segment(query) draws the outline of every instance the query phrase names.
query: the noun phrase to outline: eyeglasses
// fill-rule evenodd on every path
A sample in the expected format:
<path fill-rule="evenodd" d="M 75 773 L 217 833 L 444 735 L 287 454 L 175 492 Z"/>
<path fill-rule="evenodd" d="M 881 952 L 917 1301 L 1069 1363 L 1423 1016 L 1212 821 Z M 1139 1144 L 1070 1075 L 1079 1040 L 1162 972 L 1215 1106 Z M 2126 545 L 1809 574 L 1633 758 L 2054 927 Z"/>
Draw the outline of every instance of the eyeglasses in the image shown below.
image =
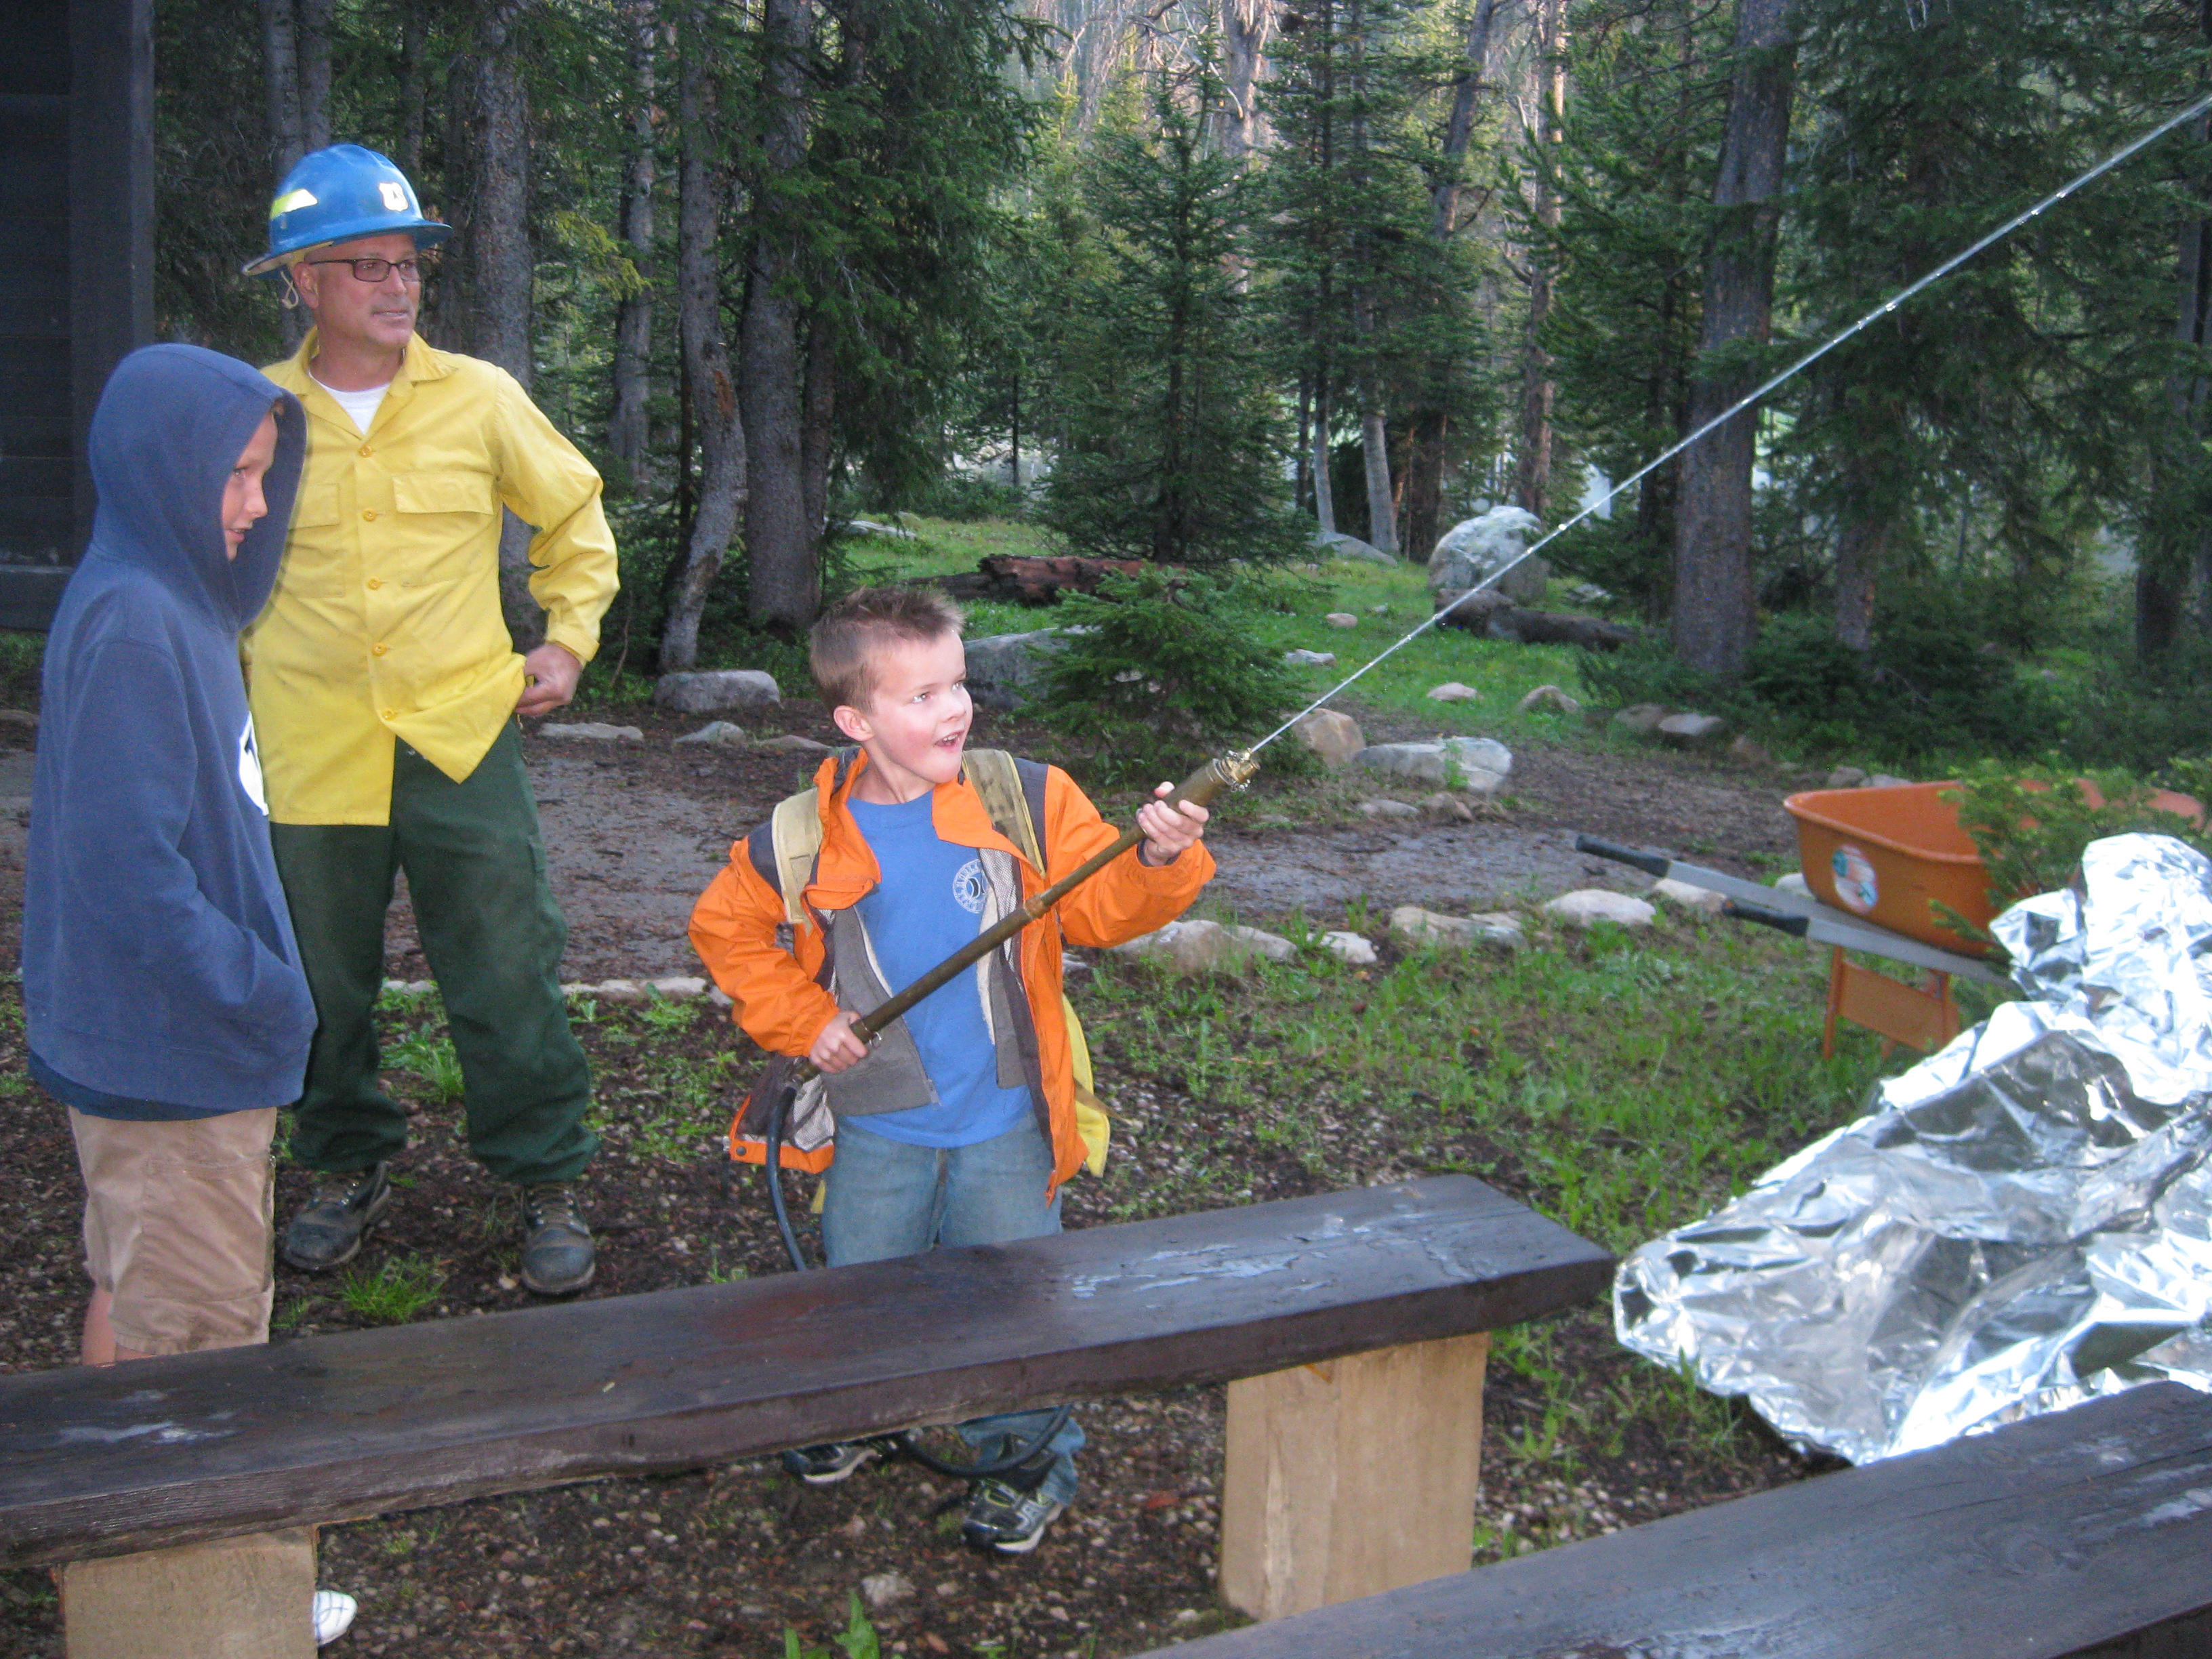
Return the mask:
<path fill-rule="evenodd" d="M 404 284 L 415 285 L 422 281 L 427 262 L 412 257 L 394 261 L 375 257 L 366 257 L 347 259 L 321 259 L 303 261 L 307 264 L 319 265 L 349 265 L 356 280 L 372 284 L 382 283 L 389 273 L 397 270 Z"/>

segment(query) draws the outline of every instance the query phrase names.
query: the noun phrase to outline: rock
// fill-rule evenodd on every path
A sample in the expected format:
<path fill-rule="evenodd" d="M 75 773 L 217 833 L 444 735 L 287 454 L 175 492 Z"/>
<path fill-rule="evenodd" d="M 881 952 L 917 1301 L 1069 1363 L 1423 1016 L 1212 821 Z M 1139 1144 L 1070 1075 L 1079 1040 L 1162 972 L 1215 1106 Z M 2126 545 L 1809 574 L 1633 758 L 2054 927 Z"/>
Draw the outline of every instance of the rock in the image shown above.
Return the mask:
<path fill-rule="evenodd" d="M 538 736 L 545 739 L 615 742 L 619 741 L 642 742 L 644 735 L 641 728 L 629 726 L 617 726 L 597 722 L 549 723 L 538 727 Z"/>
<path fill-rule="evenodd" d="M 692 1000 L 703 996 L 707 989 L 707 981 L 698 976 L 676 975 L 654 979 L 648 983 L 650 990 L 670 1000 Z"/>
<path fill-rule="evenodd" d="M 574 994 L 616 1004 L 642 1004 L 650 999 L 645 987 L 635 980 L 617 978 L 592 984 L 579 985 L 573 989 Z"/>
<path fill-rule="evenodd" d="M 1746 735 L 1739 735 L 1731 741 L 1726 751 L 1728 759 L 1739 764 L 1764 769 L 1773 765 L 1772 757 L 1760 744 Z"/>
<path fill-rule="evenodd" d="M 1113 947 L 1117 952 L 1162 963 L 1186 974 L 1238 969 L 1255 954 L 1276 961 L 1286 960 L 1297 953 L 1291 940 L 1258 929 L 1200 920 L 1173 921 L 1156 932 Z"/>
<path fill-rule="evenodd" d="M 1349 765 L 1365 745 L 1364 735 L 1353 717 L 1327 708 L 1310 712 L 1293 725 L 1292 732 L 1321 759 L 1326 769 L 1337 770 Z"/>
<path fill-rule="evenodd" d="M 1717 742 L 1726 728 L 1726 722 L 1719 717 L 1692 711 L 1667 715 L 1656 725 L 1656 733 L 1664 742 L 1679 748 L 1694 748 Z"/>
<path fill-rule="evenodd" d="M 653 702 L 684 714 L 702 714 L 742 706 L 781 701 L 780 690 L 772 676 L 760 670 L 735 669 L 675 672 L 661 676 L 655 685 Z"/>
<path fill-rule="evenodd" d="M 914 1585 L 905 1576 L 895 1571 L 863 1577 L 860 1582 L 861 1595 L 872 1610 L 880 1610 L 914 1594 Z"/>
<path fill-rule="evenodd" d="M 1359 619 L 1356 614 L 1342 612 L 1331 612 L 1325 615 L 1323 619 L 1328 625 L 1341 629 L 1356 629 L 1359 624 Z"/>
<path fill-rule="evenodd" d="M 1425 695 L 1427 699 L 1442 702 L 1453 702 L 1479 700 L 1480 693 L 1463 683 L 1453 681 L 1443 684 L 1430 690 Z"/>
<path fill-rule="evenodd" d="M 1290 650 L 1285 653 L 1283 659 L 1287 665 L 1299 666 L 1334 667 L 1338 660 L 1334 653 L 1317 652 L 1301 648 Z"/>
<path fill-rule="evenodd" d="M 1521 699 L 1516 708 L 1522 713 L 1552 712 L 1571 715 L 1582 713 L 1583 706 L 1579 701 L 1556 685 L 1546 684 L 1532 690 Z"/>
<path fill-rule="evenodd" d="M 1867 775 L 1862 769 L 1847 765 L 1839 765 L 1829 773 L 1822 787 L 1832 790 L 1859 787 L 1867 781 Z"/>
<path fill-rule="evenodd" d="M 749 735 L 744 728 L 728 721 L 714 720 L 696 731 L 674 739 L 677 744 L 742 744 L 749 741 Z"/>
<path fill-rule="evenodd" d="M 1419 808 L 1395 799 L 1378 799 L 1360 802 L 1357 810 L 1364 817 L 1375 820 L 1417 818 L 1422 815 Z"/>
<path fill-rule="evenodd" d="M 1377 616 L 1387 616 L 1389 612 L 1390 608 L 1388 603 L 1377 603 L 1369 607 L 1370 614 Z M 35 723 L 35 716 L 31 717 Z"/>
<path fill-rule="evenodd" d="M 1472 822 L 1476 815 L 1462 796 L 1440 791 L 1424 799 L 1418 805 L 1424 815 L 1443 822 Z"/>
<path fill-rule="evenodd" d="M 1482 913 L 1463 918 L 1434 912 L 1415 906 L 1407 905 L 1395 908 L 1389 917 L 1390 935 L 1410 945 L 1468 946 L 1488 944 L 1510 949 L 1525 945 L 1525 935 L 1517 918 L 1509 913 Z"/>
<path fill-rule="evenodd" d="M 1359 539 L 1340 532 L 1317 532 L 1314 538 L 1316 544 L 1327 548 L 1333 557 L 1354 559 L 1389 567 L 1396 567 L 1404 562 Z"/>
<path fill-rule="evenodd" d="M 1668 877 L 1656 882 L 1651 890 L 1654 896 L 1682 908 L 1708 915 L 1718 915 L 1723 911 L 1728 901 L 1723 894 Z"/>
<path fill-rule="evenodd" d="M 1792 872 L 1778 877 L 1771 884 L 1777 891 L 1808 897 L 1812 896 L 1809 884 L 1802 872 Z"/>
<path fill-rule="evenodd" d="M 1540 519 L 1519 507 L 1502 505 L 1459 524 L 1438 540 L 1428 560 L 1428 581 L 1432 592 L 1474 589 L 1522 557 L 1531 538 L 1543 529 Z M 1540 603 L 1550 572 L 1542 559 L 1530 559 L 1516 565 L 1492 586 L 1518 605 L 1533 605 Z"/>
<path fill-rule="evenodd" d="M 854 519 L 847 522 L 846 528 L 850 534 L 895 540 L 913 541 L 920 539 L 915 531 L 867 520 Z"/>
<path fill-rule="evenodd" d="M 1868 777 L 1862 787 L 1870 788 L 1881 788 L 1909 787 L 1912 781 L 1885 773 L 1875 773 Z"/>
<path fill-rule="evenodd" d="M 416 997 L 429 994 L 435 990 L 434 982 L 430 981 L 404 981 L 387 978 L 383 983 L 382 988 L 385 994 Z"/>
<path fill-rule="evenodd" d="M 1376 963 L 1379 958 L 1373 945 L 1360 933 L 1342 930 L 1332 930 L 1322 934 L 1318 940 L 1321 947 L 1348 963 L 1354 965 L 1369 965 Z"/>
<path fill-rule="evenodd" d="M 1643 703 L 1625 708 L 1613 714 L 1612 723 L 1615 727 L 1634 735 L 1649 736 L 1655 732 L 1668 714 L 1663 704 Z"/>
<path fill-rule="evenodd" d="M 1459 737 L 1434 743 L 1404 743 L 1368 746 L 1358 753 L 1353 763 L 1365 769 L 1425 783 L 1481 793 L 1496 793 L 1510 777 L 1513 763 L 1510 751 L 1493 739 Z"/>
<path fill-rule="evenodd" d="M 975 701 L 984 707 L 1004 710 L 1014 709 L 1035 693 L 1042 679 L 1042 662 L 1040 653 L 1066 649 L 1067 639 L 1064 630 L 1046 629 L 972 639 L 966 641 L 966 662 L 969 690 Z"/>
<path fill-rule="evenodd" d="M 1544 912 L 1566 926 L 1586 928 L 1601 921 L 1626 927 L 1648 927 L 1657 914 L 1651 903 L 1628 895 L 1603 889 L 1583 889 L 1559 896 L 1542 906 Z"/>
<path fill-rule="evenodd" d="M 785 751 L 809 755 L 824 755 L 834 752 L 833 746 L 799 734 L 782 734 L 759 740 L 754 746 L 759 749 Z"/>

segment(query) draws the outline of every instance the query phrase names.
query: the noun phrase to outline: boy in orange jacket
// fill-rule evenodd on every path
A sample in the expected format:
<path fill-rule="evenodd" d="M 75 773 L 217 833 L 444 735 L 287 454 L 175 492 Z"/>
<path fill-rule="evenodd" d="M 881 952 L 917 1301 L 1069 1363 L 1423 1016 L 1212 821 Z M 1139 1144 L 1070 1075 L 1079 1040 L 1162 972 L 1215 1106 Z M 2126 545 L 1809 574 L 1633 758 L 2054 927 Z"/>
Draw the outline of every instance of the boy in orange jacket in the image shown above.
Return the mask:
<path fill-rule="evenodd" d="M 777 944 L 787 915 L 771 824 L 742 840 L 694 909 L 690 936 L 746 1032 L 771 1053 L 808 1058 L 820 1072 L 835 1143 L 786 1147 L 787 1164 L 827 1170 L 823 1218 L 824 1252 L 833 1266 L 1052 1234 L 1060 1230 L 1060 1186 L 1085 1159 L 1077 1127 L 1071 1039 L 1061 1011 L 1061 940 L 1105 947 L 1159 927 L 1185 909 L 1214 869 L 1201 837 L 1206 810 L 1151 801 L 1138 814 L 1145 839 L 1000 950 L 918 1005 L 868 1048 L 852 1031 L 853 1020 L 1118 836 L 1065 772 L 1045 769 L 1036 836 L 1048 868 L 1040 871 L 997 828 L 962 763 L 972 720 L 958 609 L 927 588 L 860 588 L 826 611 L 810 635 L 811 669 L 837 726 L 860 750 L 825 761 L 816 776 L 821 841 L 788 951 Z M 963 1533 L 979 1548 L 1028 1553 L 1073 1495 L 1082 1430 L 1072 1420 L 1013 1469 L 975 1484 Z M 999 1457 L 1035 1438 L 1051 1417 L 1042 1410 L 980 1419 L 959 1426 L 969 1444 Z M 809 1447 L 784 1454 L 791 1472 L 814 1485 L 842 1480 L 877 1452 L 870 1443 Z M 760 1161 L 760 1142 L 732 1139 L 738 1157 Z"/>

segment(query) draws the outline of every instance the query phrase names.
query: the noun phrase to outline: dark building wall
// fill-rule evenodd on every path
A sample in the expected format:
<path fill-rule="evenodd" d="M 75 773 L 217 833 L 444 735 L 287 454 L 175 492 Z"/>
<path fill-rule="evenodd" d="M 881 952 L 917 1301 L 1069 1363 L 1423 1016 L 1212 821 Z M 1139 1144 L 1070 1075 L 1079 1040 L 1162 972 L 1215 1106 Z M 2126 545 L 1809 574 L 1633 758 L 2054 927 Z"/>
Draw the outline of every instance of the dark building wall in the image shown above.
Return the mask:
<path fill-rule="evenodd" d="M 84 436 L 106 377 L 119 357 L 152 337 L 153 184 L 151 0 L 0 0 L 0 219 L 15 231 L 0 269 L 0 628 L 43 628 L 89 532 L 93 497 L 84 464 Z"/>

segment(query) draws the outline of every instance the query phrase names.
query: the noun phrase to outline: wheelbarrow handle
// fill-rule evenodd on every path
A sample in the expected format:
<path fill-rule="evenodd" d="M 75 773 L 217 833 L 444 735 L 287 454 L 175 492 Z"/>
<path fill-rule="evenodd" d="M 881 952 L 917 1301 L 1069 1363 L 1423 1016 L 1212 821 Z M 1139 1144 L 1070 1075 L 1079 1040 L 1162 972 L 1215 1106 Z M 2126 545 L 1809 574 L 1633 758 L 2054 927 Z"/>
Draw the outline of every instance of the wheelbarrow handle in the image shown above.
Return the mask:
<path fill-rule="evenodd" d="M 1578 835 L 1574 844 L 1577 851 L 1594 854 L 1637 868 L 1656 878 L 1664 878 L 1674 861 L 1668 854 L 1656 850 L 1634 848 L 1586 835 Z"/>
<path fill-rule="evenodd" d="M 1802 914 L 1793 914 L 1730 898 L 1724 906 L 1723 914 L 1732 918 L 1753 921 L 1799 938 L 1806 938 L 1812 918 Z"/>

